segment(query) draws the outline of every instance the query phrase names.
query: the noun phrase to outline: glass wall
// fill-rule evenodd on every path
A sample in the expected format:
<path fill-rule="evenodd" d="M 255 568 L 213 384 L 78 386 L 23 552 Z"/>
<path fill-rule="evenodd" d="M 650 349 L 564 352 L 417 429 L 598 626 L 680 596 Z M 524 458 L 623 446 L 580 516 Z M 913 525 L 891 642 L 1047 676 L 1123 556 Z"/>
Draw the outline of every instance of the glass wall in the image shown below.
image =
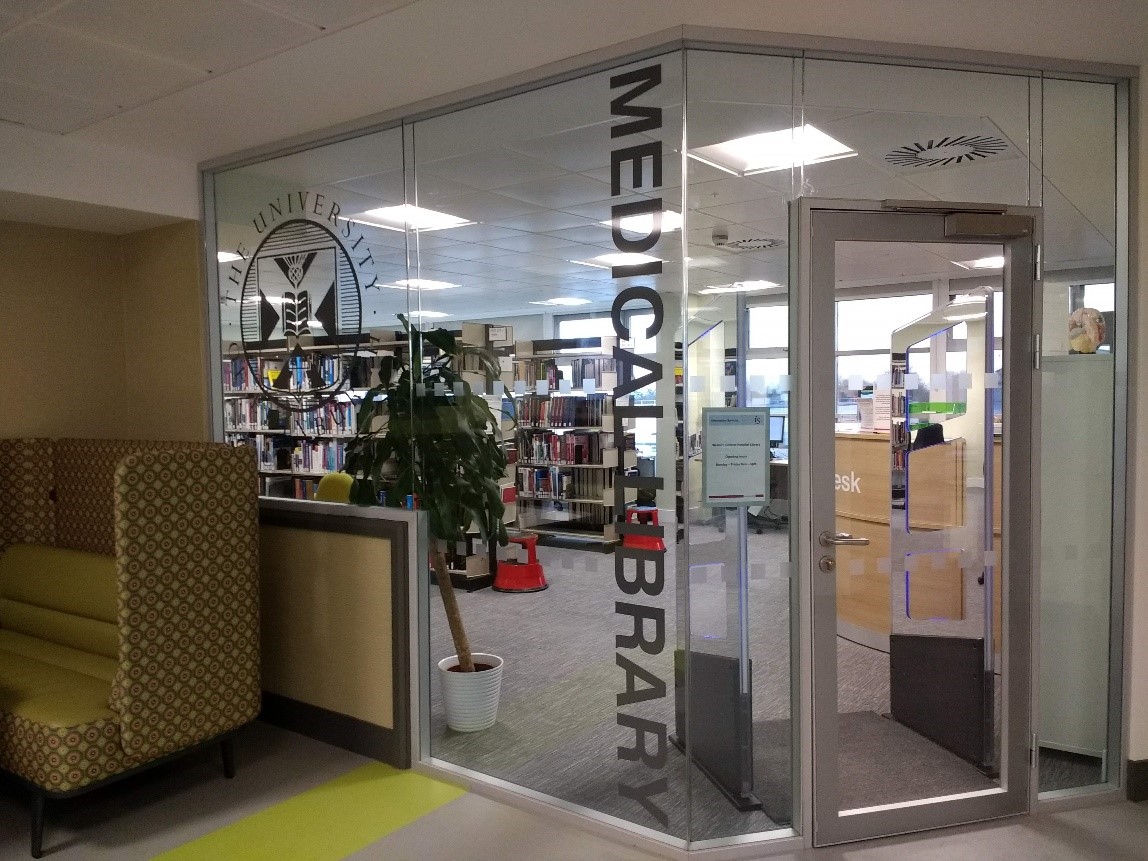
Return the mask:
<path fill-rule="evenodd" d="M 429 692 L 422 755 L 441 765 L 504 781 L 661 838 L 711 846 L 745 834 L 784 835 L 801 829 L 800 697 L 794 693 L 799 583 L 791 544 L 805 538 L 791 514 L 790 442 L 802 419 L 790 413 L 790 202 L 799 195 L 851 199 L 979 201 L 1044 207 L 1041 477 L 1076 469 L 1067 500 L 1064 481 L 1042 481 L 1040 789 L 1062 791 L 1112 782 L 1116 714 L 1108 714 L 1111 642 L 1113 477 L 1121 440 L 1115 385 L 1122 290 L 1115 276 L 1116 93 L 1112 83 L 691 49 L 671 52 L 212 175 L 218 259 L 222 439 L 257 450 L 263 495 L 312 499 L 323 475 L 342 469 L 355 432 L 385 428 L 386 398 L 402 396 L 435 420 L 410 425 L 406 445 L 456 446 L 455 409 L 487 410 L 484 430 L 505 464 L 491 480 L 513 542 L 494 548 L 472 523 L 440 545 L 472 650 L 504 661 L 497 721 L 478 732 L 448 722 L 440 661 L 457 652 L 442 599 L 424 571 L 421 622 L 429 636 L 422 681 Z M 841 252 L 837 290 L 837 433 L 883 439 L 877 402 L 887 393 L 891 331 L 973 289 L 993 290 L 997 365 L 1002 344 L 1001 260 L 868 244 Z M 837 583 L 854 602 L 839 620 L 842 713 L 881 715 L 889 710 L 889 636 L 920 622 L 894 612 L 896 590 L 876 561 Z M 712 410 L 745 409 L 768 429 L 769 456 L 759 499 L 727 506 L 706 485 L 701 463 Z M 958 326 L 908 353 L 909 371 L 930 384 L 967 375 L 967 329 Z M 408 334 L 403 319 L 417 331 L 443 330 L 492 357 L 445 359 L 451 343 Z M 429 507 L 427 501 L 383 486 L 386 505 Z M 406 367 L 406 390 L 367 394 Z"/>

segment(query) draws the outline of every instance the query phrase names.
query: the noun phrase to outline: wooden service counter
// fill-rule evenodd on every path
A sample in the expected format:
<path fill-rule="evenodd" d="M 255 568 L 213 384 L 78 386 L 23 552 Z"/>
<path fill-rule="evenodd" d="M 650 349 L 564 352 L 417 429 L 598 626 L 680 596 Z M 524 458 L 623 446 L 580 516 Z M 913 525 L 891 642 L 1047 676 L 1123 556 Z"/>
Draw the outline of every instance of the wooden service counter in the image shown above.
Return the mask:
<path fill-rule="evenodd" d="M 886 642 L 891 630 L 894 600 L 904 601 L 904 571 L 897 572 L 896 600 L 891 585 L 889 524 L 891 511 L 889 435 L 881 433 L 837 433 L 836 438 L 836 475 L 835 506 L 837 531 L 869 538 L 868 546 L 839 546 L 836 551 L 837 607 L 838 619 L 873 636 L 868 644 Z M 966 443 L 962 438 L 910 453 L 910 531 L 945 529 L 966 523 Z M 965 589 L 958 553 L 929 554 L 927 563 L 915 565 L 909 597 L 909 614 L 912 619 L 960 619 L 964 617 Z M 999 440 L 994 445 L 995 496 L 1000 503 L 1001 451 Z M 995 640 L 1000 642 L 1000 576 L 995 577 Z M 1000 571 L 1000 504 L 994 506 L 994 546 Z"/>

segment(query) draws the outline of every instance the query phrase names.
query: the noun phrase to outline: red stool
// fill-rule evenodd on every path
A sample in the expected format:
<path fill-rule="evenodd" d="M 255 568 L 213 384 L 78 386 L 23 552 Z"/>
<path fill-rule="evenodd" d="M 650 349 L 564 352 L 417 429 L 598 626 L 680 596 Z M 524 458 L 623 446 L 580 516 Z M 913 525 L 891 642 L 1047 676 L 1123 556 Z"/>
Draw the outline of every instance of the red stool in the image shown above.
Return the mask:
<path fill-rule="evenodd" d="M 653 536 L 626 534 L 623 538 L 622 545 L 629 548 L 665 551 L 665 545 L 662 538 Z M 656 507 L 629 507 L 626 511 L 626 523 L 637 523 L 647 525 L 659 526 L 658 511 Z"/>
<path fill-rule="evenodd" d="M 496 576 L 492 585 L 493 590 L 503 592 L 536 592 L 549 588 L 542 567 L 538 560 L 536 551 L 538 535 L 531 533 L 509 537 L 509 542 L 524 547 L 527 552 L 527 561 L 521 562 L 500 559 L 497 564 Z"/>

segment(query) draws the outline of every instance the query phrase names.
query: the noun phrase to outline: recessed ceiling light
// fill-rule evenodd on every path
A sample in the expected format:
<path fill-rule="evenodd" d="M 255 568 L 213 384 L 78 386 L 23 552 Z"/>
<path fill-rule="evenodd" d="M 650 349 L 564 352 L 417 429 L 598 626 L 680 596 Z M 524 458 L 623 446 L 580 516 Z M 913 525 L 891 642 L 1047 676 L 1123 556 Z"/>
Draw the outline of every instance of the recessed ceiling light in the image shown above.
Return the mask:
<path fill-rule="evenodd" d="M 708 287 L 699 291 L 699 293 L 705 295 L 735 293 L 753 292 L 776 288 L 780 286 L 778 283 L 761 280 L 747 281 L 737 282 L 726 285 L 716 285 Z"/>
<path fill-rule="evenodd" d="M 567 297 L 558 297 L 540 301 L 530 301 L 529 304 L 548 306 L 577 306 L 589 304 L 591 300 L 583 298 Z"/>
<path fill-rule="evenodd" d="M 422 290 L 439 290 L 448 289 L 461 286 L 453 283 L 428 279 L 419 279 L 401 279 L 387 286 L 398 289 L 416 288 Z"/>
<path fill-rule="evenodd" d="M 446 312 L 442 312 L 430 310 L 413 310 L 408 313 L 413 317 L 419 317 L 427 319 L 433 319 L 444 318 L 449 316 Z"/>
<path fill-rule="evenodd" d="M 658 262 L 659 258 L 639 253 L 608 253 L 583 261 L 574 260 L 569 262 L 599 268 L 609 268 L 617 266 L 631 266 L 647 263 Z"/>
<path fill-rule="evenodd" d="M 223 251 L 218 251 L 217 256 L 218 262 L 225 263 L 237 261 L 243 259 L 239 254 L 233 252 Z"/>
<path fill-rule="evenodd" d="M 618 224 L 622 230 L 647 236 L 653 232 L 653 214 L 642 214 L 623 217 L 619 219 Z M 681 213 L 670 210 L 666 210 L 661 213 L 661 233 L 667 233 L 680 230 L 683 222 Z M 612 219 L 599 222 L 604 226 L 613 227 Z"/>
<path fill-rule="evenodd" d="M 360 213 L 357 218 L 369 224 L 391 230 L 402 231 L 408 228 L 427 231 L 446 229 L 476 223 L 453 215 L 419 207 L 409 204 L 378 208 Z"/>
<path fill-rule="evenodd" d="M 686 153 L 697 160 L 738 176 L 744 176 L 784 169 L 803 164 L 807 165 L 855 156 L 855 151 L 811 125 L 803 125 L 802 127 L 752 135 L 690 150 Z"/>
<path fill-rule="evenodd" d="M 982 258 L 970 261 L 954 261 L 955 264 L 966 269 L 1002 269 L 1005 264 L 1005 257 L 1001 255 Z"/>

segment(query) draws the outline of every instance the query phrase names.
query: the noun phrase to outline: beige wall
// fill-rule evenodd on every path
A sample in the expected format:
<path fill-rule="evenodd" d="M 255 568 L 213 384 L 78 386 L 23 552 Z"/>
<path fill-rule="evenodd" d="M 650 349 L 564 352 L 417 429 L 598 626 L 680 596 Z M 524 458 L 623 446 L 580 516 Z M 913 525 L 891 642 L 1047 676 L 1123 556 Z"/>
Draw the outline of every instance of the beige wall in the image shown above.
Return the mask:
<path fill-rule="evenodd" d="M 3 394 L 0 412 L 0 437 L 82 435 L 113 438 L 123 430 L 123 380 L 122 307 L 120 291 L 121 263 L 115 236 L 8 222 L 0 222 L 0 367 Z"/>
<path fill-rule="evenodd" d="M 395 726 L 392 665 L 391 544 L 386 538 L 273 526 L 261 527 L 261 588 L 263 689 L 390 729 Z"/>
<path fill-rule="evenodd" d="M 120 236 L 122 263 L 122 333 L 124 358 L 125 436 L 201 441 L 209 439 L 206 378 L 204 372 L 207 337 L 201 279 L 199 226 L 196 222 L 184 222 Z"/>
<path fill-rule="evenodd" d="M 0 372 L 4 373 L 0 436 L 74 436 L 160 438 L 199 440 L 207 438 L 207 397 L 202 358 L 205 338 L 197 223 L 188 222 L 121 236 L 0 221 L 0 309 Z"/>

